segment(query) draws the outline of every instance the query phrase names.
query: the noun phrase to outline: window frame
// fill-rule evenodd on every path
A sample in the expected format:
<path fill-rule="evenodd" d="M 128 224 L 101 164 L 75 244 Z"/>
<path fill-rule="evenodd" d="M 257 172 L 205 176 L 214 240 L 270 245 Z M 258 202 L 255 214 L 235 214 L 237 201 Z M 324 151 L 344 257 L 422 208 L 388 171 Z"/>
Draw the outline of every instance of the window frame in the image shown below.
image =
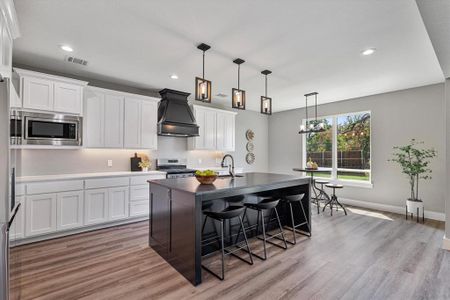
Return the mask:
<path fill-rule="evenodd" d="M 372 113 L 369 109 L 364 111 L 359 111 L 346 113 L 342 113 L 331 115 L 318 116 L 317 119 L 325 119 L 330 118 L 332 121 L 331 133 L 332 141 L 332 168 L 323 168 L 326 169 L 331 169 L 331 178 L 325 177 L 316 176 L 316 178 L 330 179 L 334 182 L 347 186 L 364 187 L 369 188 L 373 188 L 372 177 L 372 133 Z M 337 164 L 338 164 L 337 138 L 338 134 L 337 129 L 337 121 L 338 117 L 364 114 L 369 112 L 370 116 L 370 161 L 369 180 L 367 181 L 362 180 L 342 179 L 338 179 L 337 172 L 341 170 L 346 168 L 338 168 Z M 307 160 L 306 145 L 307 147 L 306 134 L 302 134 L 302 163 L 303 167 L 306 167 Z M 309 121 L 315 120 L 315 118 L 304 118 L 301 123 L 306 126 L 306 122 Z"/>

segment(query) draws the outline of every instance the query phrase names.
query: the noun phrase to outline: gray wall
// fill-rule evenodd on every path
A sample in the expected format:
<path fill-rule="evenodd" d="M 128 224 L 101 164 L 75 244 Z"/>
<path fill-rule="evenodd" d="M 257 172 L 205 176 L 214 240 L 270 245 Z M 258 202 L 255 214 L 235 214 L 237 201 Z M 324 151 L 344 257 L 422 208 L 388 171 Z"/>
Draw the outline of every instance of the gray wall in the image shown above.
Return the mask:
<path fill-rule="evenodd" d="M 80 150 L 22 150 L 18 164 L 22 176 L 57 174 L 121 171 L 129 170 L 129 158 L 134 155 L 135 150 L 107 149 L 82 149 Z M 241 167 L 248 171 L 268 172 L 268 117 L 252 111 L 238 111 L 236 118 L 236 150 L 233 154 L 236 160 L 236 166 Z M 210 167 L 219 166 L 224 153 L 212 151 L 187 151 L 187 138 L 163 137 L 158 137 L 158 151 L 136 151 L 148 155 L 152 160 L 158 158 L 186 158 L 190 167 Z M 245 162 L 246 144 L 245 132 L 248 128 L 255 131 L 255 152 L 256 159 L 254 165 L 249 165 Z M 113 167 L 106 167 L 109 159 L 113 160 Z"/>
<path fill-rule="evenodd" d="M 372 142 L 371 154 L 372 158 L 372 176 L 373 188 L 346 187 L 338 193 L 343 197 L 351 199 L 398 206 L 404 206 L 409 191 L 407 178 L 402 175 L 399 168 L 391 162 L 387 161 L 391 155 L 393 146 L 405 144 L 412 138 L 425 142 L 427 147 L 433 147 L 438 151 L 438 156 L 431 165 L 433 172 L 433 178 L 429 181 L 421 183 L 421 196 L 425 203 L 426 210 L 444 212 L 444 201 L 446 180 L 445 157 L 445 129 L 444 84 L 428 86 L 337 102 L 319 106 L 320 115 L 327 115 L 371 110 Z M 299 125 L 305 114 L 304 109 L 298 109 L 274 114 L 269 121 L 269 169 L 274 172 L 294 174 L 292 168 L 302 165 L 302 146 L 301 137 L 298 133 Z"/>

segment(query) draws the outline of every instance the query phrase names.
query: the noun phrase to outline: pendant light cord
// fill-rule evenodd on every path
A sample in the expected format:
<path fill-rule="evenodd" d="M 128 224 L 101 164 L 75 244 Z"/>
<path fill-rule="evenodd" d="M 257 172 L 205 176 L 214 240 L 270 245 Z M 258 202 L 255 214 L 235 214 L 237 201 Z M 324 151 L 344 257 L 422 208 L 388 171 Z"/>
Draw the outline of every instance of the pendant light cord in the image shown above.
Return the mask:
<path fill-rule="evenodd" d="M 317 94 L 315 94 L 315 122 L 316 124 L 314 125 L 317 125 Z"/>
<path fill-rule="evenodd" d="M 265 96 L 267 99 L 267 75 L 265 75 Z"/>
<path fill-rule="evenodd" d="M 240 64 L 238 64 L 238 90 L 240 90 Z"/>
<path fill-rule="evenodd" d="M 306 120 L 305 124 L 306 126 L 306 130 L 309 130 L 307 129 L 308 125 L 308 96 L 306 96 Z"/>
<path fill-rule="evenodd" d="M 203 51 L 203 69 L 202 73 L 203 71 L 203 77 L 202 78 L 204 81 L 205 77 L 205 51 Z"/>

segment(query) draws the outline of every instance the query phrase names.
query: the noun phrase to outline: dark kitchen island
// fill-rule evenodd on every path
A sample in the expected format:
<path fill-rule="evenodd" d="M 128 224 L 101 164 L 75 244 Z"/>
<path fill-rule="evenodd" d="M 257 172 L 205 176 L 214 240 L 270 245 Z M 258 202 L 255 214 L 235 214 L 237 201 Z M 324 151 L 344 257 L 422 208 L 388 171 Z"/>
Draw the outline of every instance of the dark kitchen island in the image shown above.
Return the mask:
<path fill-rule="evenodd" d="M 216 235 L 213 224 L 209 221 L 203 236 L 201 232 L 203 219 L 202 208 L 206 206 L 212 210 L 220 210 L 227 206 L 226 198 L 241 195 L 245 195 L 247 202 L 257 201 L 257 195 L 271 195 L 278 197 L 288 194 L 306 193 L 303 202 L 308 220 L 311 221 L 310 198 L 309 192 L 310 178 L 270 173 L 246 173 L 237 177 L 220 177 L 211 185 L 200 185 L 195 177 L 157 180 L 149 181 L 150 189 L 150 224 L 149 242 L 150 246 L 194 285 L 200 284 L 202 279 L 201 272 L 201 261 L 202 255 L 216 250 L 214 239 L 208 237 Z M 289 227 L 288 207 L 280 201 L 278 208 L 282 224 Z M 238 228 L 237 224 L 227 224 L 226 235 L 236 236 Z M 296 223 L 306 221 L 301 219 L 302 214 L 295 211 Z M 253 225 L 256 221 L 256 214 L 249 213 L 249 219 Z M 269 222 L 269 229 L 275 226 L 275 222 Z M 301 230 L 310 232 L 305 225 Z M 252 238 L 252 233 L 248 232 L 248 237 Z"/>

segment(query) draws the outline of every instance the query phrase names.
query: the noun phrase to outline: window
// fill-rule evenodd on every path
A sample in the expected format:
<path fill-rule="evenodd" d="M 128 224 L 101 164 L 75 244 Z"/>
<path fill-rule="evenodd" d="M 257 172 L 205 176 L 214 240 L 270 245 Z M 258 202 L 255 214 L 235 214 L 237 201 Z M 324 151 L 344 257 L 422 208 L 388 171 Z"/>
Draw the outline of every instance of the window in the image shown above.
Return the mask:
<path fill-rule="evenodd" d="M 325 124 L 325 132 L 305 134 L 304 136 L 305 154 L 303 158 L 304 164 L 310 159 L 318 164 L 319 167 L 327 169 L 327 172 L 323 172 L 317 173 L 317 176 L 341 180 L 371 182 L 371 160 L 370 151 L 371 140 L 370 112 L 359 112 L 325 117 L 319 121 Z"/>

